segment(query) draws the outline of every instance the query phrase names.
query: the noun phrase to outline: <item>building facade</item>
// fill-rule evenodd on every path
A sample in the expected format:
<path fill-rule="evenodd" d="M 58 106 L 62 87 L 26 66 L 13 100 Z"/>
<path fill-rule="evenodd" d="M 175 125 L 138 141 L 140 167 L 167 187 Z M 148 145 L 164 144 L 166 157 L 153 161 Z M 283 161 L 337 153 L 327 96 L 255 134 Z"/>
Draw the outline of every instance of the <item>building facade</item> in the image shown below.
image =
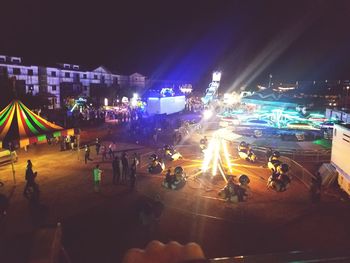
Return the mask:
<path fill-rule="evenodd" d="M 42 66 L 24 65 L 21 57 L 12 57 L 0 55 L 0 78 L 5 79 L 16 79 L 16 88 L 22 94 L 32 93 L 34 95 L 40 95 L 48 97 L 50 108 L 60 108 L 65 98 L 70 97 L 90 97 L 94 94 L 96 94 L 99 89 L 108 88 L 126 90 L 130 89 L 136 91 L 145 89 L 146 85 L 146 77 L 139 73 L 134 73 L 130 75 L 123 75 L 112 72 L 102 65 L 92 70 L 88 70 L 82 69 L 79 65 L 63 63 L 53 67 Z"/>

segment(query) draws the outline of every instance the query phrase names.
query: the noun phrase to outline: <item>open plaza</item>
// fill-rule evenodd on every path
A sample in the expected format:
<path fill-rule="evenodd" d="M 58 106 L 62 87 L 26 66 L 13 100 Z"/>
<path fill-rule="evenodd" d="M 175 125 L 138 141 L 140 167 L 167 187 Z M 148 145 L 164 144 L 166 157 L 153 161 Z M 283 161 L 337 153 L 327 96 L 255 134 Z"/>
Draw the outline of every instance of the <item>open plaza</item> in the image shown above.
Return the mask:
<path fill-rule="evenodd" d="M 311 250 L 316 253 L 325 249 L 329 243 L 336 244 L 337 252 L 347 248 L 348 239 L 347 228 L 349 203 L 342 191 L 333 187 L 324 188 L 321 194 L 321 202 L 315 202 L 310 191 L 312 180 L 322 162 L 329 162 L 330 154 L 326 139 L 320 138 L 287 140 L 262 133 L 251 132 L 251 128 L 261 130 L 261 125 L 247 127 L 236 123 L 219 113 L 208 116 L 203 112 L 179 112 L 156 121 L 165 124 L 155 135 L 129 134 L 133 120 L 119 123 L 118 119 L 112 121 L 109 113 L 104 123 L 81 129 L 79 133 L 79 147 L 67 148 L 54 139 L 50 144 L 40 143 L 16 150 L 17 160 L 13 167 L 9 162 L 1 167 L 2 194 L 8 196 L 9 204 L 6 213 L 1 219 L 3 257 L 12 262 L 22 262 L 28 258 L 35 257 L 35 246 L 44 246 L 38 241 L 40 229 L 60 229 L 62 246 L 73 262 L 111 262 L 120 260 L 129 247 L 144 247 L 150 241 L 156 239 L 165 242 L 176 240 L 182 243 L 193 241 L 199 243 L 210 257 L 264 254 Z M 130 190 L 130 178 L 114 184 L 113 158 L 108 151 L 96 153 L 96 137 L 101 146 L 109 149 L 113 143 L 113 156 L 121 156 L 127 153 L 130 164 L 135 153 L 138 159 L 136 187 Z M 286 191 L 280 192 L 269 184 L 271 173 L 266 152 L 270 148 L 281 153 L 281 159 L 289 165 L 288 176 L 291 180 Z M 36 180 L 40 190 L 39 201 L 23 197 L 27 160 L 31 160 L 34 168 L 38 173 Z M 225 197 L 223 190 L 232 183 L 239 186 L 241 174 L 247 176 L 249 181 L 241 201 L 237 192 Z M 183 169 L 184 184 L 177 188 L 166 185 L 168 168 L 172 174 L 177 166 Z M 252 161 L 240 154 L 240 146 L 243 141 L 252 146 L 256 160 Z M 97 194 L 94 187 L 93 170 L 97 164 L 102 171 L 102 178 Z M 161 171 L 153 172 L 154 155 L 163 158 Z M 167 145 L 172 145 L 171 150 L 180 155 L 176 158 L 168 158 L 163 152 Z M 143 214 L 145 209 L 153 210 L 159 204 L 157 215 Z M 90 159 L 85 159 L 85 144 L 91 147 Z M 241 117 L 247 120 L 247 113 L 241 112 Z M 146 123 L 151 123 L 151 118 L 147 116 Z M 257 119 L 252 112 L 249 118 Z M 328 228 L 329 224 L 333 226 L 331 232 Z"/>
<path fill-rule="evenodd" d="M 350 0 L 307 0 L 299 1 L 286 0 L 154 1 L 63 1 L 5 1 L 1 4 L 0 79 L 0 263 L 241 263 L 350 262 L 350 36 L 348 32 Z"/>

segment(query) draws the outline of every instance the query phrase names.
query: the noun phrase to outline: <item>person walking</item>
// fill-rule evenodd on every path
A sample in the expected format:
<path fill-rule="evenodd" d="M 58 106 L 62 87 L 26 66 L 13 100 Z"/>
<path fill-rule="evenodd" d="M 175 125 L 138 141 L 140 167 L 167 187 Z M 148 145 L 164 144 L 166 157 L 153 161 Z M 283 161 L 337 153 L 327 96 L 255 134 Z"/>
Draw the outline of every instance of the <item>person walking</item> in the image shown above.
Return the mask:
<path fill-rule="evenodd" d="M 36 175 L 37 177 L 37 172 L 33 172 L 31 160 L 27 160 L 27 165 L 25 175 L 26 184 L 24 190 L 23 195 L 26 197 L 28 197 L 28 191 L 31 189 L 33 193 L 33 195 L 39 192 L 38 186 L 37 185 L 35 181 Z"/>
<path fill-rule="evenodd" d="M 122 182 L 126 182 L 129 171 L 129 165 L 128 161 L 127 154 L 128 153 L 124 152 L 123 151 L 121 159 L 122 163 Z"/>
<path fill-rule="evenodd" d="M 93 175 L 94 187 L 94 191 L 96 192 L 100 192 L 100 186 L 102 170 L 99 169 L 99 164 L 97 164 L 95 168 L 93 170 Z"/>
<path fill-rule="evenodd" d="M 97 154 L 98 156 L 100 151 L 101 145 L 98 138 L 96 138 L 95 148 L 96 152 L 96 156 Z"/>
<path fill-rule="evenodd" d="M 92 159 L 90 157 L 90 147 L 87 145 L 85 145 L 85 163 L 86 165 L 88 160 L 92 161 Z"/>
<path fill-rule="evenodd" d="M 119 158 L 117 155 L 112 162 L 113 176 L 113 184 L 119 184 L 120 180 L 120 163 Z"/>

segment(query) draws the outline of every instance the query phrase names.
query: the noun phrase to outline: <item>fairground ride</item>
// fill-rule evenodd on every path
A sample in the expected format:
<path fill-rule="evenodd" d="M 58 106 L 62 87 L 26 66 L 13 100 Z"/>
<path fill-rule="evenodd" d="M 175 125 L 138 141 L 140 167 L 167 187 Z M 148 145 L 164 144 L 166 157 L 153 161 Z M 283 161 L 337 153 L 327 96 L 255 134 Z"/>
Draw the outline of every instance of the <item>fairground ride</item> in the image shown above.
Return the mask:
<path fill-rule="evenodd" d="M 212 81 L 209 85 L 209 86 L 206 90 L 204 97 L 202 97 L 202 102 L 207 106 L 213 101 L 217 99 L 218 95 L 218 89 L 220 85 L 221 76 L 221 72 L 219 71 L 214 71 L 212 77 Z"/>

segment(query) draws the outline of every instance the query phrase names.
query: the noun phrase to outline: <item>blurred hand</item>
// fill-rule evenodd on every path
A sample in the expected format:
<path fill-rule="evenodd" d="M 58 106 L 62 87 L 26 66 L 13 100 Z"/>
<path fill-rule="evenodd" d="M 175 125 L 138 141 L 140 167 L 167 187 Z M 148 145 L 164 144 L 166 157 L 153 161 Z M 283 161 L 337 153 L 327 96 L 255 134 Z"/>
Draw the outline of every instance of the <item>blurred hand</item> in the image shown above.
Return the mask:
<path fill-rule="evenodd" d="M 173 241 L 167 244 L 166 245 L 158 241 L 151 241 L 144 250 L 135 248 L 128 250 L 123 260 L 123 263 L 180 263 L 185 261 L 194 260 L 205 259 L 204 253 L 199 245 L 195 243 L 189 243 L 184 246 L 178 243 Z"/>

